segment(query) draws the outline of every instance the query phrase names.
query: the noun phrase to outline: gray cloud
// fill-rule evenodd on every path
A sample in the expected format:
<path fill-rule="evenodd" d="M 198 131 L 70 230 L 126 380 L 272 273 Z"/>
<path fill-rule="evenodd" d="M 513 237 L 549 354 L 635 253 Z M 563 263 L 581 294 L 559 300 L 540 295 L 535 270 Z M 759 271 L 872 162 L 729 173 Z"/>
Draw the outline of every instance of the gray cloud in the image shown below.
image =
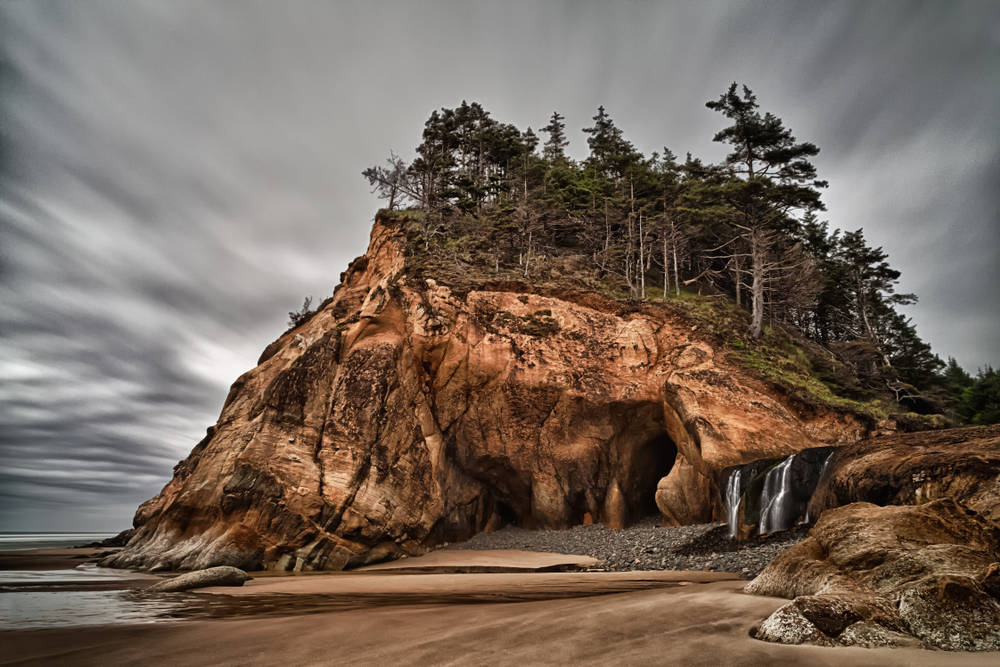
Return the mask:
<path fill-rule="evenodd" d="M 431 109 L 477 100 L 501 120 L 539 129 L 555 109 L 566 115 L 572 156 L 587 155 L 582 129 L 602 103 L 641 151 L 669 148 L 717 161 L 726 151 L 709 140 L 725 121 L 703 107 L 735 80 L 751 85 L 763 107 L 782 117 L 800 139 L 818 143 L 831 226 L 864 231 L 903 273 L 901 290 L 917 292 L 922 301 L 907 310 L 938 354 L 956 356 L 968 369 L 1000 361 L 1000 286 L 999 115 L 1000 7 L 994 3 L 922 2 L 872 3 L 336 2 L 241 3 L 215 2 L 102 2 L 0 3 L 0 160 L 0 458 L 0 530 L 123 528 L 137 504 L 155 493 L 217 415 L 229 384 L 250 367 L 305 294 L 325 298 L 350 259 L 364 251 L 375 202 L 359 173 L 394 150 L 409 159 Z"/>

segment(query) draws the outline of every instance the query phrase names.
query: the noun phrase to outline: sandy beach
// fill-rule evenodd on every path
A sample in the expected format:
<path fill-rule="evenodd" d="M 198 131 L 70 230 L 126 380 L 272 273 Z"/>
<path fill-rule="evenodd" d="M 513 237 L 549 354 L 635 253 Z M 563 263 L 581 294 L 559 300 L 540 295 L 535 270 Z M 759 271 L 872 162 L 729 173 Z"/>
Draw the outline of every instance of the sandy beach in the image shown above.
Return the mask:
<path fill-rule="evenodd" d="M 423 571 L 418 558 L 407 564 L 408 572 L 384 568 L 362 572 L 258 577 L 241 588 L 205 588 L 196 595 L 220 610 L 216 618 L 162 622 L 0 632 L 0 665 L 204 665 L 263 666 L 278 665 L 665 665 L 867 665 L 882 667 L 912 665 L 997 665 L 1000 655 L 893 649 L 877 650 L 774 645 L 751 639 L 750 629 L 786 601 L 742 594 L 744 582 L 725 572 L 566 572 L 538 571 L 552 566 L 559 556 L 519 553 L 438 552 Z M 474 572 L 477 559 L 505 560 L 506 572 Z M 66 555 L 37 553 L 38 562 L 81 562 Z M 242 611 L 227 615 L 227 604 Z"/>

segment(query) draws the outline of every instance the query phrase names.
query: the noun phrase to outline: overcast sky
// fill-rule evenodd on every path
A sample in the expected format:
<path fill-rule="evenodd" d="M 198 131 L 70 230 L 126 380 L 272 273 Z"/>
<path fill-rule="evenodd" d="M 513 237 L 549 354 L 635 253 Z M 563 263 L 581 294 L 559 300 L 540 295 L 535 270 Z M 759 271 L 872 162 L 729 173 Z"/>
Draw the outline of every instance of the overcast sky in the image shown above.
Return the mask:
<path fill-rule="evenodd" d="M 710 139 L 726 120 L 703 106 L 737 80 L 752 87 L 762 108 L 781 117 L 799 140 L 815 142 L 831 228 L 858 229 L 903 273 L 899 288 L 921 299 L 905 310 L 940 357 L 954 356 L 968 370 L 1000 362 L 1000 8 L 998 2 L 457 2 L 42 1 L 10 0 L 0 3 L 0 337 L 0 530 L 118 530 L 129 526 L 136 505 L 155 494 L 217 416 L 230 385 L 284 329 L 288 314 L 309 294 L 318 302 L 330 294 L 350 259 L 364 252 L 376 202 L 359 173 L 395 151 L 409 160 L 431 110 L 477 100 L 500 121 L 538 130 L 556 109 L 566 117 L 572 157 L 586 157 L 584 128 L 602 104 L 628 138 L 645 154 L 665 147 L 715 162 L 726 152 Z"/>

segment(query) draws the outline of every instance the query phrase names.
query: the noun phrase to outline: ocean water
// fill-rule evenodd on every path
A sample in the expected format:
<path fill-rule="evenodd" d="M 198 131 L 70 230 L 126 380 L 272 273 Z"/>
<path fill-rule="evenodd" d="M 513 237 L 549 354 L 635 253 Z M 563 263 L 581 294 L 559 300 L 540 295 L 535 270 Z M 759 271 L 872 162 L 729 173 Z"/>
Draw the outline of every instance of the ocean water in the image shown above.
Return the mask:
<path fill-rule="evenodd" d="M 99 625 L 148 623 L 181 620 L 191 617 L 197 617 L 201 607 L 207 606 L 211 601 L 202 601 L 192 596 L 178 595 L 174 597 L 147 595 L 140 591 L 120 590 L 116 591 L 21 591 L 0 592 L 0 630 L 37 629 Z"/>
<path fill-rule="evenodd" d="M 94 541 L 99 541 L 116 535 L 119 533 L 68 533 L 64 532 L 30 533 L 20 533 L 6 532 L 0 534 L 0 551 L 9 551 L 35 549 L 72 547 L 87 544 Z"/>
<path fill-rule="evenodd" d="M 0 630 L 27 629 L 120 623 L 150 622 L 158 619 L 162 612 L 174 606 L 169 600 L 146 599 L 130 591 L 114 590 L 110 591 L 60 590 L 61 587 L 77 587 L 91 585 L 102 585 L 149 575 L 137 575 L 129 571 L 97 567 L 91 564 L 82 564 L 76 568 L 56 570 L 0 571 Z"/>

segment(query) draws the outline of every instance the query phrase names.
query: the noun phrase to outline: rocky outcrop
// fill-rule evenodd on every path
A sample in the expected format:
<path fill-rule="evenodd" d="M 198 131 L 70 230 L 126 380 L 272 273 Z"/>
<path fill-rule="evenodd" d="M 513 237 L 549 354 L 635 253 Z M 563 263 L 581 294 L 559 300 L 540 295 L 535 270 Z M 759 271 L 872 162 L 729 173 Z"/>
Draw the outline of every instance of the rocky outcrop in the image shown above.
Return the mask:
<path fill-rule="evenodd" d="M 879 507 L 868 503 L 856 503 L 824 512 L 806 540 L 784 551 L 745 589 L 746 593 L 795 598 L 766 619 L 756 631 L 757 639 L 792 644 L 935 647 L 947 650 L 1000 650 L 1000 605 L 994 583 L 1000 564 L 1000 526 L 948 498 L 916 506 Z"/>
<path fill-rule="evenodd" d="M 218 565 L 289 570 L 346 568 L 419 553 L 442 542 L 459 540 L 510 523 L 531 527 L 565 528 L 590 518 L 616 528 L 660 510 L 674 524 L 705 522 L 719 514 L 717 473 L 727 466 L 828 444 L 847 444 L 865 436 L 868 425 L 854 416 L 799 404 L 743 371 L 691 323 L 662 306 L 613 302 L 593 293 L 512 283 L 443 284 L 414 275 L 404 230 L 395 217 L 379 215 L 367 253 L 352 263 L 333 295 L 316 314 L 266 348 L 257 367 L 235 381 L 220 417 L 159 495 L 142 505 L 136 515 L 137 533 L 122 552 L 103 561 L 106 566 L 193 570 Z"/>
<path fill-rule="evenodd" d="M 879 505 L 905 505 L 918 504 L 941 498 L 951 498 L 995 522 L 1000 522 L 1000 425 L 891 435 L 860 441 L 838 448 L 810 503 L 809 514 L 818 517 L 824 510 L 857 502 L 867 502 Z"/>
<path fill-rule="evenodd" d="M 918 433 L 881 435 L 844 446 L 807 449 L 782 458 L 761 460 L 725 469 L 720 476 L 719 486 L 731 535 L 740 539 L 790 528 L 800 523 L 808 523 L 826 510 L 857 502 L 869 502 L 879 505 L 913 505 L 941 498 L 951 498 L 995 521 L 1000 521 L 1000 425 Z"/>

